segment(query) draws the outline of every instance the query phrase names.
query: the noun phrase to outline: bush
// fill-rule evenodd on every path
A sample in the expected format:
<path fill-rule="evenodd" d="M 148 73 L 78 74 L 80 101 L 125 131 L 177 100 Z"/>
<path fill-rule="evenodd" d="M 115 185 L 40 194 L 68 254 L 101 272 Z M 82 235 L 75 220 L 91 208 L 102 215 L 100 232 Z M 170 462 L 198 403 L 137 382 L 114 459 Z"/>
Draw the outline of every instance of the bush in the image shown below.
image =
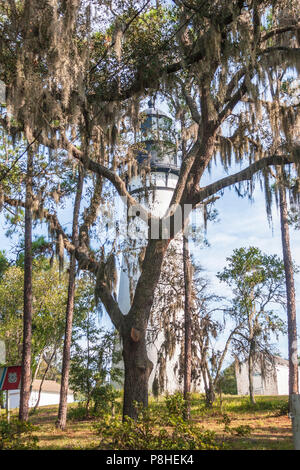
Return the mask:
<path fill-rule="evenodd" d="M 237 427 L 231 429 L 231 433 L 236 435 L 239 436 L 245 437 L 250 435 L 252 431 L 251 427 L 248 425 L 241 425 Z"/>
<path fill-rule="evenodd" d="M 106 384 L 97 387 L 96 386 L 92 393 L 92 397 L 94 404 L 94 412 L 99 415 L 100 414 L 102 415 L 114 413 L 120 405 L 117 400 L 120 396 L 120 392 L 112 387 L 110 384 Z"/>
<path fill-rule="evenodd" d="M 241 436 L 245 437 L 250 435 L 252 431 L 251 427 L 248 425 L 242 425 L 235 427 L 231 427 L 232 418 L 226 413 L 223 413 L 221 422 L 224 423 L 224 432 L 234 435 Z"/>
<path fill-rule="evenodd" d="M 5 420 L 0 420 L 0 450 L 15 450 L 38 449 L 38 440 L 37 436 L 33 436 L 33 432 L 38 428 L 30 423 L 21 421 L 14 419 L 9 422 L 9 423 Z"/>
<path fill-rule="evenodd" d="M 186 407 L 186 403 L 184 399 L 183 395 L 181 392 L 177 392 L 171 395 L 166 395 L 165 400 L 168 415 L 175 417 L 182 417 L 184 414 Z"/>
<path fill-rule="evenodd" d="M 232 420 L 228 414 L 227 413 L 223 413 L 222 416 L 221 422 L 224 423 L 224 432 L 230 432 L 230 425 Z"/>
<path fill-rule="evenodd" d="M 220 448 L 215 439 L 215 433 L 209 431 L 205 431 L 195 426 L 188 424 L 180 417 L 175 418 L 173 414 L 172 423 L 166 430 L 164 417 L 157 412 L 156 413 L 151 410 L 138 407 L 138 416 L 137 421 L 127 417 L 124 422 L 117 418 L 108 417 L 105 421 L 96 427 L 97 430 L 101 437 L 100 445 L 99 449 L 112 450 L 216 450 Z"/>
<path fill-rule="evenodd" d="M 89 417 L 91 414 L 89 413 L 88 413 L 87 409 L 83 402 L 79 402 L 77 406 L 72 408 L 68 409 L 68 419 L 72 420 L 73 421 L 83 421 L 87 419 L 89 414 Z"/>
<path fill-rule="evenodd" d="M 281 416 L 288 415 L 289 411 L 289 404 L 290 403 L 286 402 L 281 404 L 280 405 L 277 412 L 277 416 Z"/>
<path fill-rule="evenodd" d="M 88 419 L 105 417 L 103 416 L 107 415 L 111 415 L 116 413 L 114 412 L 119 412 L 121 407 L 120 403 L 116 401 L 120 396 L 120 392 L 116 390 L 109 384 L 105 384 L 97 387 L 93 390 L 92 395 L 92 408 L 87 408 L 86 403 L 83 401 L 79 402 L 77 407 L 71 408 L 68 412 L 68 418 L 75 421 L 82 421 Z"/>

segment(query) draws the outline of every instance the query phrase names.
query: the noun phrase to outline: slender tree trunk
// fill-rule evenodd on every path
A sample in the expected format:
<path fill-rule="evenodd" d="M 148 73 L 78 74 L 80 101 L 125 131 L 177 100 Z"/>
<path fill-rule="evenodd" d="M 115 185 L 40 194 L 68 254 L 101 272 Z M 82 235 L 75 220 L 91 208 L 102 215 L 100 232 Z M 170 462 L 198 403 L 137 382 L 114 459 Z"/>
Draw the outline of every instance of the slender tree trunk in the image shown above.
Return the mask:
<path fill-rule="evenodd" d="M 291 394 L 299 394 L 298 363 L 297 331 L 296 316 L 296 311 L 295 290 L 294 283 L 293 266 L 290 245 L 287 204 L 286 197 L 286 190 L 281 184 L 279 187 L 280 207 L 281 229 L 281 233 L 283 256 L 286 283 L 287 305 L 288 337 L 289 365 L 289 398 L 291 401 Z"/>
<path fill-rule="evenodd" d="M 188 239 L 183 234 L 183 256 L 184 278 L 185 294 L 184 323 L 184 397 L 186 404 L 185 414 L 184 419 L 190 419 L 190 407 L 191 379 L 192 348 L 192 276 L 192 272 L 189 251 Z"/>
<path fill-rule="evenodd" d="M 135 402 L 146 408 L 148 407 L 148 382 L 153 366 L 152 362 L 148 358 L 146 348 L 146 333 L 140 332 L 140 337 L 137 337 L 129 331 L 127 329 L 127 333 L 123 334 L 123 356 L 125 373 L 124 384 L 123 415 L 123 421 L 126 416 L 136 419 L 138 414 Z"/>
<path fill-rule="evenodd" d="M 60 394 L 60 398 L 58 414 L 58 418 L 56 422 L 56 428 L 64 429 L 66 425 L 67 415 L 67 399 L 69 383 L 70 357 L 70 353 L 72 334 L 75 291 L 76 263 L 75 252 L 73 251 L 70 257 L 69 277 L 67 306 L 66 311 L 66 317 L 65 332 L 63 352 L 62 371 Z M 77 190 L 75 199 L 73 217 L 72 240 L 75 247 L 78 246 L 78 234 L 79 230 L 78 225 L 81 197 L 82 197 L 83 181 L 84 177 L 82 168 L 79 168 Z"/>
<path fill-rule="evenodd" d="M 215 400 L 215 390 L 214 381 L 209 370 L 208 364 L 207 361 L 207 357 L 206 359 L 205 370 L 205 374 L 207 378 L 205 382 L 206 407 L 211 408 Z"/>
<path fill-rule="evenodd" d="M 87 370 L 89 370 L 90 366 L 90 327 L 89 329 L 90 323 L 90 316 L 88 311 L 87 331 Z M 91 396 L 90 383 L 90 379 L 88 375 L 87 376 L 87 396 L 86 409 L 86 413 L 87 419 L 89 416 L 89 408 Z"/>
<path fill-rule="evenodd" d="M 55 347 L 53 352 L 48 363 L 43 375 L 41 381 L 38 394 L 38 398 L 36 403 L 33 409 L 32 413 L 35 413 L 39 405 L 42 389 L 43 384 L 45 380 L 46 376 L 52 361 L 55 355 L 56 349 L 56 347 Z"/>
<path fill-rule="evenodd" d="M 255 404 L 254 388 L 253 381 L 254 361 L 254 353 L 255 351 L 253 339 L 251 340 L 250 341 L 250 349 L 248 361 L 248 365 L 249 383 L 249 390 L 250 402 L 253 404 Z"/>
<path fill-rule="evenodd" d="M 207 366 L 203 365 L 201 367 L 202 376 L 204 385 L 205 396 L 207 397 L 208 395 L 209 386 L 208 383 L 208 379 L 206 371 L 206 367 Z"/>
<path fill-rule="evenodd" d="M 23 338 L 22 359 L 21 382 L 20 398 L 19 417 L 20 421 L 27 421 L 29 413 L 29 404 L 31 380 L 31 349 L 32 327 L 32 184 L 33 156 L 32 151 L 30 148 L 27 153 L 27 164 L 26 187 L 25 216 L 25 239 L 24 262 L 24 300 L 23 323 Z"/>
<path fill-rule="evenodd" d="M 39 357 L 37 365 L 35 369 L 34 374 L 31 381 L 31 387 L 32 389 L 32 385 L 38 374 L 40 366 L 42 360 L 43 352 L 42 352 Z"/>

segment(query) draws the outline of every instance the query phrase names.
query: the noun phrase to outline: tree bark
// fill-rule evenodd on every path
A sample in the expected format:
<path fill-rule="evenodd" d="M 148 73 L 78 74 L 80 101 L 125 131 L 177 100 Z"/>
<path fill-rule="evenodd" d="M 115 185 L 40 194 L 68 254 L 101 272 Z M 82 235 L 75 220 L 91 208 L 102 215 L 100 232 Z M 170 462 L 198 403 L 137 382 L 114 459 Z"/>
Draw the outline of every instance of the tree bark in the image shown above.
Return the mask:
<path fill-rule="evenodd" d="M 56 423 L 56 427 L 63 430 L 66 426 L 67 414 L 67 399 L 69 383 L 70 359 L 70 352 L 72 336 L 73 315 L 74 309 L 75 288 L 76 268 L 76 264 L 75 251 L 73 251 L 70 256 L 69 278 L 68 291 L 68 296 L 66 312 L 66 317 L 65 332 L 63 352 L 62 371 L 59 408 L 58 413 L 58 417 Z M 79 168 L 76 197 L 75 198 L 73 217 L 72 241 L 76 248 L 78 245 L 78 240 L 79 230 L 78 223 L 84 176 L 82 168 Z"/>
<path fill-rule="evenodd" d="M 287 204 L 286 197 L 286 189 L 281 185 L 279 186 L 280 208 L 281 233 L 283 256 L 286 284 L 287 306 L 288 338 L 289 364 L 289 398 L 291 401 L 291 394 L 299 394 L 298 361 L 297 334 L 296 311 L 295 290 L 294 283 L 293 266 L 290 245 Z"/>
<path fill-rule="evenodd" d="M 189 246 L 187 237 L 183 234 L 183 257 L 184 279 L 185 297 L 184 320 L 184 397 L 186 405 L 184 417 L 187 421 L 190 417 L 190 411 L 191 375 L 192 353 L 192 311 L 191 313 L 192 305 L 192 269 L 189 251 Z"/>
<path fill-rule="evenodd" d="M 126 333 L 122 335 L 123 341 L 123 356 L 125 373 L 124 382 L 123 416 L 123 420 L 127 416 L 136 420 L 138 413 L 136 402 L 144 408 L 148 407 L 148 382 L 153 366 L 147 355 L 146 344 L 146 332 L 137 331 L 132 327 L 130 332 L 127 325 Z"/>
<path fill-rule="evenodd" d="M 248 362 L 248 369 L 249 385 L 249 389 L 250 403 L 255 404 L 254 388 L 253 381 L 254 361 L 254 357 L 255 349 L 253 340 L 250 340 L 250 348 Z"/>
<path fill-rule="evenodd" d="M 19 416 L 20 421 L 27 421 L 29 413 L 29 404 L 31 380 L 31 349 L 32 327 L 32 183 L 33 161 L 33 154 L 31 149 L 28 149 L 27 156 L 26 194 L 25 209 L 25 235 L 24 264 L 24 300 L 23 323 L 23 336 L 22 359 L 21 382 Z"/>
<path fill-rule="evenodd" d="M 215 391 L 214 387 L 212 383 L 210 383 L 209 387 L 206 392 L 206 405 L 209 409 L 210 408 L 212 407 L 215 400 Z"/>

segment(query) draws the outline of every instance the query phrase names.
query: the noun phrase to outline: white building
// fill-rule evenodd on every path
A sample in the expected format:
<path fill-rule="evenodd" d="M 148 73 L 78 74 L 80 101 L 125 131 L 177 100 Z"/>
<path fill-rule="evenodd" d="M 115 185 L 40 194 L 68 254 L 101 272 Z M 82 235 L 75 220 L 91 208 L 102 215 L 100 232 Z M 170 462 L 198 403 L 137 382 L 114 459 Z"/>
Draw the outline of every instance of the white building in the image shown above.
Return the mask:
<path fill-rule="evenodd" d="M 45 380 L 42 386 L 42 389 L 39 404 L 38 406 L 56 405 L 59 404 L 60 394 L 60 384 L 52 380 Z M 34 407 L 38 399 L 39 390 L 40 388 L 41 380 L 34 380 L 32 386 L 32 390 L 30 396 L 29 403 L 29 407 Z M 20 390 L 9 390 L 9 405 L 10 409 L 19 408 L 20 396 Z M 74 402 L 74 398 L 72 390 L 69 390 L 67 398 L 67 402 L 70 403 Z"/>
<path fill-rule="evenodd" d="M 289 395 L 289 362 L 286 360 L 276 356 L 274 356 L 270 359 L 260 357 L 256 358 L 254 365 L 253 379 L 254 393 L 256 395 Z M 240 363 L 236 362 L 235 367 L 237 386 L 237 391 L 238 395 L 249 395 L 249 389 L 248 364 L 247 361 Z M 299 375 L 300 373 L 300 366 L 299 368 Z"/>

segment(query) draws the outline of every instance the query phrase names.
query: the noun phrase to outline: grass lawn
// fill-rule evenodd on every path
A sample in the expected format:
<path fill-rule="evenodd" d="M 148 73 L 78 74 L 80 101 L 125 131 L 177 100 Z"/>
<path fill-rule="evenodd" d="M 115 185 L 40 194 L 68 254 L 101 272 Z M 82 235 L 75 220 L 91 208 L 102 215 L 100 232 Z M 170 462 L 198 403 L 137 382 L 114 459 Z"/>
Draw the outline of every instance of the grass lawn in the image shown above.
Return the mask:
<path fill-rule="evenodd" d="M 194 424 L 206 430 L 215 431 L 217 440 L 225 443 L 225 449 L 244 450 L 293 450 L 292 442 L 291 421 L 287 414 L 287 407 L 288 397 L 282 396 L 278 397 L 256 396 L 257 405 L 251 406 L 247 397 L 223 396 L 221 403 L 219 399 L 212 409 L 205 409 L 204 400 L 202 396 L 194 394 L 192 398 L 192 410 L 191 419 Z M 94 427 L 100 420 L 94 419 L 76 421 L 69 420 L 65 431 L 57 430 L 55 424 L 58 406 L 40 407 L 36 413 L 30 417 L 30 422 L 39 427 L 35 432 L 39 439 L 39 449 L 49 450 L 64 449 L 99 449 L 99 438 Z M 158 400 L 150 399 L 150 407 L 154 410 L 161 410 L 165 406 L 164 398 Z M 77 408 L 78 404 L 70 404 L 68 409 Z M 12 416 L 17 415 L 17 410 L 13 410 Z M 2 418 L 5 412 L 2 410 Z"/>

